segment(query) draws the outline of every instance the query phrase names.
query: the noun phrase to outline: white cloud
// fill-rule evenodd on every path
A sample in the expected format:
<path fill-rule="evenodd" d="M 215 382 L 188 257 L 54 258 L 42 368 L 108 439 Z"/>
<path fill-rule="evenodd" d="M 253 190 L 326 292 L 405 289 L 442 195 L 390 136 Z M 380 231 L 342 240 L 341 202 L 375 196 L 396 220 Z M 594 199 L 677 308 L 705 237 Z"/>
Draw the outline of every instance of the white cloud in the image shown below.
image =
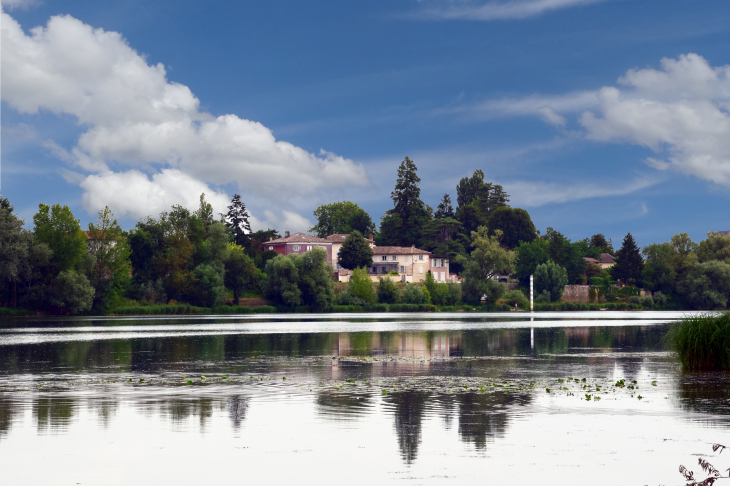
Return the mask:
<path fill-rule="evenodd" d="M 644 178 L 640 178 L 632 181 L 627 184 L 610 187 L 603 183 L 599 184 L 590 182 L 567 185 L 553 183 L 520 181 L 504 182 L 503 186 L 509 189 L 511 196 L 511 205 L 518 207 L 536 207 L 552 203 L 561 203 L 591 198 L 624 195 L 655 185 L 659 180 Z"/>
<path fill-rule="evenodd" d="M 531 96 L 523 98 L 492 100 L 451 110 L 485 118 L 516 116 L 536 116 L 553 125 L 561 126 L 568 122 L 565 116 L 581 114 L 576 118 L 583 128 L 583 137 L 592 141 L 627 143 L 643 146 L 652 150 L 656 156 L 646 158 L 645 163 L 658 170 L 673 170 L 730 187 L 730 66 L 712 67 L 702 56 L 690 53 L 675 59 L 661 59 L 662 69 L 632 69 L 618 80 L 618 86 L 604 87 L 598 90 L 579 92 L 558 96 Z"/>
<path fill-rule="evenodd" d="M 146 215 L 161 204 L 198 198 L 201 188 L 235 182 L 248 200 L 252 197 L 286 207 L 287 202 L 311 197 L 322 190 L 350 185 L 365 186 L 369 181 L 363 165 L 324 150 L 314 154 L 287 142 L 276 140 L 271 130 L 259 123 L 231 114 L 216 116 L 200 111 L 199 102 L 188 87 L 168 80 L 163 64 L 149 65 L 144 57 L 131 48 L 119 33 L 95 29 L 68 15 L 51 17 L 45 27 L 34 27 L 27 36 L 14 18 L 2 13 L 2 99 L 21 113 L 49 112 L 74 115 L 85 129 L 76 146 L 68 150 L 49 140 L 45 145 L 60 159 L 85 171 L 98 173 L 87 178 L 82 186 L 87 192 L 84 196 L 85 204 L 104 205 L 113 200 L 124 207 L 127 214 L 139 214 L 140 201 L 147 201 Z M 185 182 L 187 189 L 198 192 L 187 194 L 162 183 L 173 178 Z M 109 189 L 131 192 L 142 198 L 136 201 L 124 201 Z M 146 196 L 138 189 L 119 186 L 120 181 L 132 182 L 152 192 Z M 116 173 L 109 172 L 111 162 L 133 170 Z M 138 169 L 154 173 L 151 180 Z M 107 190 L 99 191 L 106 184 Z"/>
<path fill-rule="evenodd" d="M 150 178 L 144 173 L 135 169 L 125 172 L 109 172 L 89 175 L 79 185 L 84 189 L 83 204 L 86 211 L 92 214 L 107 205 L 114 209 L 115 214 L 140 218 L 146 216 L 156 216 L 161 212 L 167 210 L 175 203 L 190 209 L 198 209 L 200 193 L 206 193 L 206 199 L 212 206 L 215 214 L 224 213 L 229 202 L 228 196 L 211 188 L 206 184 L 176 169 L 164 169 Z"/>
<path fill-rule="evenodd" d="M 264 210 L 265 219 L 261 220 L 252 216 L 250 220 L 252 230 L 278 229 L 283 236 L 285 230 L 292 233 L 299 232 L 307 232 L 313 225 L 308 219 L 296 213 L 284 209 L 279 216 L 270 210 Z"/>
<path fill-rule="evenodd" d="M 494 1 L 479 5 L 473 5 L 474 2 L 455 2 L 447 7 L 429 8 L 422 12 L 417 16 L 431 18 L 473 20 L 486 21 L 508 19 L 521 19 L 536 16 L 551 11 L 573 7 L 582 6 L 601 2 L 606 0 L 511 0 L 509 1 Z"/>
<path fill-rule="evenodd" d="M 542 118 L 546 123 L 561 126 L 567 122 L 561 114 L 578 113 L 587 109 L 600 106 L 600 99 L 597 93 L 593 91 L 582 91 L 563 95 L 551 96 L 534 95 L 520 98 L 506 98 L 490 100 L 441 111 L 447 113 L 462 114 L 470 118 L 489 119 L 501 117 L 524 116 L 536 116 Z"/>
<path fill-rule="evenodd" d="M 26 10 L 31 7 L 33 7 L 41 3 L 39 0 L 1 0 L 0 4 L 4 10 L 8 10 L 21 9 Z"/>

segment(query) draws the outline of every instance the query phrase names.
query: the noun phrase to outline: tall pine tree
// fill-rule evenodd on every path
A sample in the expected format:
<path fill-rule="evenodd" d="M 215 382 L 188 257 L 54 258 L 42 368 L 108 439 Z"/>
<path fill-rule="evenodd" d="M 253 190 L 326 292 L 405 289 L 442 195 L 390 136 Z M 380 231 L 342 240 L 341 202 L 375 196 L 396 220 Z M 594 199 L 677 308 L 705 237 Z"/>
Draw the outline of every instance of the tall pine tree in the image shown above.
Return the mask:
<path fill-rule="evenodd" d="M 445 193 L 434 214 L 434 219 L 454 218 L 455 216 L 450 196 L 448 193 Z"/>
<path fill-rule="evenodd" d="M 251 231 L 249 220 L 250 216 L 245 205 L 241 200 L 240 195 L 234 194 L 231 203 L 228 207 L 228 212 L 224 217 L 225 225 L 230 228 L 234 236 L 234 240 L 237 245 L 247 248 L 251 245 L 249 235 Z"/>
<path fill-rule="evenodd" d="M 386 212 L 381 221 L 381 231 L 378 237 L 378 246 L 409 246 L 413 245 L 421 246 L 423 242 L 423 233 L 425 225 L 431 220 L 431 209 L 420 198 L 420 179 L 417 175 L 417 166 L 407 156 L 398 169 L 398 177 L 395 188 L 391 195 L 394 203 L 394 208 Z"/>
<path fill-rule="evenodd" d="M 630 232 L 624 238 L 622 246 L 615 256 L 616 263 L 612 270 L 613 277 L 617 280 L 620 280 L 626 284 L 636 284 L 641 282 L 643 273 L 643 260 L 640 250 Z"/>

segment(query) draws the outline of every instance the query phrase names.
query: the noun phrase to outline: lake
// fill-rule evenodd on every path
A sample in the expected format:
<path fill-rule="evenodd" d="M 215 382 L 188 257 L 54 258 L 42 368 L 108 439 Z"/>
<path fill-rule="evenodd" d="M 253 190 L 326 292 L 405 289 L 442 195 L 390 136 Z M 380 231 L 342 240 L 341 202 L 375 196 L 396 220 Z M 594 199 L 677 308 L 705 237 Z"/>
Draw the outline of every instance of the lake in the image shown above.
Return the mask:
<path fill-rule="evenodd" d="M 705 458 L 722 471 L 730 466 L 730 451 L 712 452 L 714 442 L 730 446 L 730 376 L 724 372 L 684 374 L 676 358 L 666 351 L 663 339 L 671 322 L 684 315 L 676 312 L 614 312 L 516 313 L 322 314 L 7 319 L 0 322 L 0 467 L 3 485 L 191 484 L 325 484 L 338 483 L 453 484 L 685 484 L 677 469 L 683 464 L 703 479 L 697 458 Z"/>

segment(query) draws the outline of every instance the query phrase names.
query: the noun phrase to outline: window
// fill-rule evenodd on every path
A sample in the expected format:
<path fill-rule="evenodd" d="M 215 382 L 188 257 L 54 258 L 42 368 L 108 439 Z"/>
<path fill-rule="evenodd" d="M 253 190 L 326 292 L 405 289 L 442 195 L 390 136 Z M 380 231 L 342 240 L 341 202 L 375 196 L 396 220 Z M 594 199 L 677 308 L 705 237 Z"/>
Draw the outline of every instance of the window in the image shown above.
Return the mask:
<path fill-rule="evenodd" d="M 399 269 L 399 273 L 405 273 L 406 271 L 406 267 L 404 266 L 400 266 Z"/>
<path fill-rule="evenodd" d="M 383 255 L 385 256 L 381 256 L 381 261 L 387 261 L 387 256 Z"/>
<path fill-rule="evenodd" d="M 377 267 L 373 266 L 372 268 L 372 272 L 370 273 L 377 273 Z"/>
<path fill-rule="evenodd" d="M 273 250 L 273 246 L 269 246 L 268 249 L 269 250 Z"/>
<path fill-rule="evenodd" d="M 392 261 L 397 261 L 398 259 L 399 258 L 395 255 L 394 254 L 391 258 Z"/>
<path fill-rule="evenodd" d="M 293 247 L 293 251 L 297 252 L 300 251 L 300 246 L 298 245 L 294 245 Z"/>
<path fill-rule="evenodd" d="M 419 261 L 423 261 L 424 259 L 423 255 L 418 255 L 418 259 Z"/>
<path fill-rule="evenodd" d="M 408 256 L 406 256 L 408 255 L 404 256 L 404 261 L 407 262 L 408 260 Z"/>
<path fill-rule="evenodd" d="M 422 264 L 420 267 L 419 265 L 419 273 L 422 274 L 424 273 Z"/>
<path fill-rule="evenodd" d="M 307 245 L 306 247 L 306 251 L 310 251 L 312 250 L 312 246 L 311 245 Z"/>

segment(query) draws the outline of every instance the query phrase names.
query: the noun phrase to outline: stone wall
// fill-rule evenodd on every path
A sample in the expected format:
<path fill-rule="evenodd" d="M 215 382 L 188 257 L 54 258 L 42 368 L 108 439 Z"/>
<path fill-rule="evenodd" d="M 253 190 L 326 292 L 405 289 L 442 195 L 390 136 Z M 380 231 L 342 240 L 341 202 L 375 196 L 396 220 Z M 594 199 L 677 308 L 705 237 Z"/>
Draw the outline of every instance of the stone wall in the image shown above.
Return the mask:
<path fill-rule="evenodd" d="M 566 285 L 562 296 L 560 300 L 561 302 L 582 303 L 589 303 L 589 295 L 590 285 Z"/>

